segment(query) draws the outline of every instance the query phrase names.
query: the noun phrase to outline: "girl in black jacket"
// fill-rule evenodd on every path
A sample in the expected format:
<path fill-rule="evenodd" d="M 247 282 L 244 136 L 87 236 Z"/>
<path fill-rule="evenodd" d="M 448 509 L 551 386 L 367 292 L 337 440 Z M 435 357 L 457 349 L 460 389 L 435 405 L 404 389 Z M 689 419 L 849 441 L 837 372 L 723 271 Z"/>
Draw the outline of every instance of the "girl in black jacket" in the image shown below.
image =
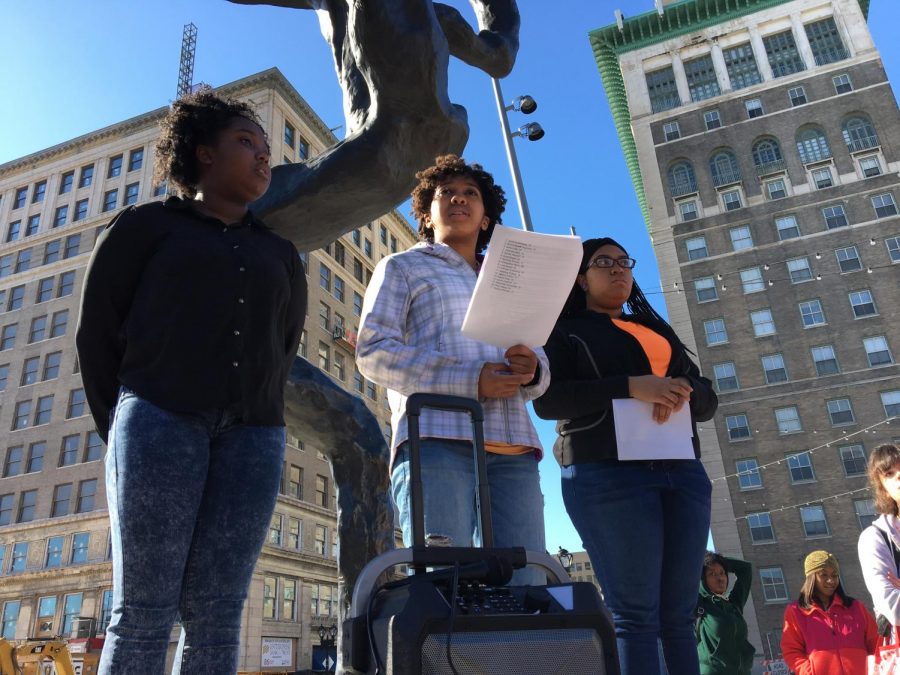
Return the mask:
<path fill-rule="evenodd" d="M 635 262 L 615 240 L 604 238 L 585 241 L 583 260 L 573 291 L 545 349 L 551 365 L 551 387 L 534 405 L 541 418 L 559 420 L 554 453 L 562 468 L 562 491 L 567 510 L 590 556 L 616 625 L 622 675 L 655 675 L 660 672 L 656 640 L 661 640 L 668 672 L 683 675 L 698 675 L 699 667 L 693 627 L 696 590 L 684 580 L 699 578 L 709 529 L 711 484 L 699 459 L 699 446 L 695 423 L 712 418 L 718 403 L 709 381 L 701 375 L 674 331 L 651 307 L 631 276 Z M 646 424 L 662 424 L 688 404 L 692 420 L 694 459 L 621 461 L 617 444 L 612 400 L 632 398 L 652 404 L 652 418 Z"/>

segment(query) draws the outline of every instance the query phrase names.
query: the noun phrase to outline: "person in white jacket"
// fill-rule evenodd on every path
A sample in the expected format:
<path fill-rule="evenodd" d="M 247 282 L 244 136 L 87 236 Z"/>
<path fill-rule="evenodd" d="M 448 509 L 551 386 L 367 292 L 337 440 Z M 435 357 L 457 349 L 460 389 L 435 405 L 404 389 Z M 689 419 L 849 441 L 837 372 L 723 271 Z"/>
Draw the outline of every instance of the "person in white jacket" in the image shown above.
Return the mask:
<path fill-rule="evenodd" d="M 363 375 L 386 388 L 392 415 L 391 488 L 406 546 L 411 544 L 410 483 L 407 446 L 406 398 L 413 393 L 438 393 L 480 399 L 485 413 L 484 433 L 495 547 L 522 546 L 531 551 L 545 551 L 543 503 L 537 466 L 543 450 L 525 404 L 544 393 L 550 381 L 549 365 L 542 349 L 516 345 L 506 350 L 465 337 L 460 331 L 490 236 L 506 204 L 504 191 L 479 164 L 469 164 L 453 154 L 436 158 L 436 165 L 418 173 L 419 184 L 412 193 L 413 212 L 419 221 L 420 244 L 379 261 L 365 295 L 356 350 L 357 366 Z M 474 469 L 470 419 L 463 414 L 427 409 L 421 415 L 420 424 L 425 533 L 462 548 L 479 542 L 475 509 Z M 512 580 L 517 583 L 544 583 L 538 570 L 518 570 Z"/>
<path fill-rule="evenodd" d="M 876 448 L 869 457 L 868 472 L 870 485 L 879 517 L 859 535 L 858 553 L 865 583 L 872 598 L 880 629 L 886 619 L 892 626 L 900 626 L 900 571 L 897 566 L 900 561 L 900 448 L 895 444 L 885 444 Z"/>

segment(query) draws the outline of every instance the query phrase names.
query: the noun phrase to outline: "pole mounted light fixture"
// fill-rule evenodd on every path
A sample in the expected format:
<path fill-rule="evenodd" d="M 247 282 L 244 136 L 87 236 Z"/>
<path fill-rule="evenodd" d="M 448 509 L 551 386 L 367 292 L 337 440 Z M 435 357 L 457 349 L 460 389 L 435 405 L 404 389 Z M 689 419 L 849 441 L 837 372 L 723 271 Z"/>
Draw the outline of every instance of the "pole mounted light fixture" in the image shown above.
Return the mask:
<path fill-rule="evenodd" d="M 514 131 L 510 130 L 507 113 L 510 111 L 519 112 L 526 115 L 531 114 L 537 110 L 537 103 L 531 95 L 523 95 L 515 98 L 510 105 L 505 104 L 499 82 L 496 78 L 492 80 L 505 147 L 510 168 L 514 183 L 514 189 L 521 217 L 523 229 L 533 231 L 530 214 L 525 195 L 512 138 L 517 137 L 525 138 L 530 141 L 537 141 L 546 134 L 539 123 L 531 122 L 523 125 Z"/>

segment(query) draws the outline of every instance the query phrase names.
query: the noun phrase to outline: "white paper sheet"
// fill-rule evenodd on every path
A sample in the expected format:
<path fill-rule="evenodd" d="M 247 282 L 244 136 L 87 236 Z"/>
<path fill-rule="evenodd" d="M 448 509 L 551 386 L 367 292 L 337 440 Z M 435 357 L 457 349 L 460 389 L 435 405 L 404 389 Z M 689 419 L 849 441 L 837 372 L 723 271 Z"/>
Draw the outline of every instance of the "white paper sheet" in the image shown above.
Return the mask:
<path fill-rule="evenodd" d="M 695 457 L 692 441 L 693 436 L 689 406 L 685 404 L 680 411 L 672 414 L 667 422 L 660 424 L 652 419 L 653 404 L 633 399 L 613 399 L 613 409 L 619 460 L 644 460 L 691 459 Z"/>
<path fill-rule="evenodd" d="M 505 348 L 521 343 L 532 348 L 544 346 L 575 280 L 582 257 L 581 239 L 575 236 L 543 234 L 499 226 L 495 226 L 490 245 L 462 326 L 462 334 L 470 338 Z"/>

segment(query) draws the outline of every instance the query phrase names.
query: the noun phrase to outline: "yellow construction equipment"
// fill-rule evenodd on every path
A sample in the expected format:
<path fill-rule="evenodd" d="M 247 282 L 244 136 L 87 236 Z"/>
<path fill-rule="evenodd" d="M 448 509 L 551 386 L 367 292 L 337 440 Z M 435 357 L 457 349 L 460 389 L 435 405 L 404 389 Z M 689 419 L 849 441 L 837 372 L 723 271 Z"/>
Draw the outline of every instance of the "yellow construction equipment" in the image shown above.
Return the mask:
<path fill-rule="evenodd" d="M 55 675 L 96 675 L 99 654 L 91 653 L 80 653 L 73 658 L 65 641 L 59 640 L 27 640 L 16 644 L 0 639 L 0 675 L 43 675 L 48 671 L 42 666 L 52 664 Z"/>

